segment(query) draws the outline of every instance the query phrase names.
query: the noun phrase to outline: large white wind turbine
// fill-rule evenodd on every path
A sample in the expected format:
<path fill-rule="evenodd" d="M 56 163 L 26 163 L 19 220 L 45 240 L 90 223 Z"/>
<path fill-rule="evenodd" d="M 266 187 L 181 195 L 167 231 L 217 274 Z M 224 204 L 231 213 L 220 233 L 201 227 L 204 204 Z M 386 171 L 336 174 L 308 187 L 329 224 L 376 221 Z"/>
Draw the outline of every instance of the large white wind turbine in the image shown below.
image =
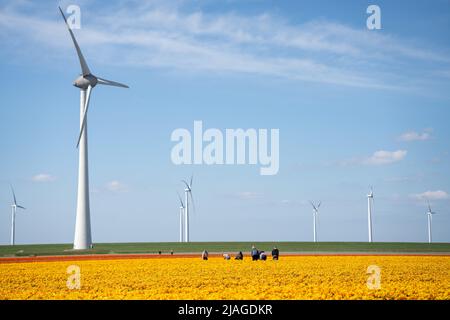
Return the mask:
<path fill-rule="evenodd" d="M 11 235 L 11 245 L 15 245 L 15 217 L 17 209 L 18 208 L 25 210 L 26 209 L 22 206 L 17 204 L 17 202 L 14 190 L 11 184 L 11 189 L 13 197 L 13 202 L 11 206 L 12 210 L 12 216 Z"/>
<path fill-rule="evenodd" d="M 185 206 L 181 197 L 177 192 L 180 203 L 179 211 L 180 209 L 179 216 L 179 242 L 184 242 L 184 235 L 183 231 L 184 221 L 184 216 Z"/>
<path fill-rule="evenodd" d="M 89 249 L 92 245 L 90 218 L 89 193 L 88 158 L 87 131 L 87 115 L 89 106 L 89 102 L 92 89 L 98 84 L 113 86 L 117 87 L 128 88 L 126 85 L 94 76 L 88 67 L 73 33 L 60 7 L 59 9 L 66 24 L 76 50 L 80 63 L 82 74 L 74 81 L 73 85 L 80 88 L 80 130 L 77 145 L 79 149 L 78 195 L 77 202 L 77 209 L 74 244 L 74 249 Z"/>
<path fill-rule="evenodd" d="M 316 226 L 317 222 L 318 210 L 320 207 L 321 203 L 320 200 L 317 206 L 311 201 L 310 202 L 310 203 L 313 208 L 313 230 L 314 242 L 317 242 L 317 228 Z"/>
<path fill-rule="evenodd" d="M 431 207 L 429 201 L 428 202 L 428 209 L 427 213 L 428 221 L 428 242 L 431 243 L 432 243 L 432 215 L 437 213 L 431 210 Z"/>
<path fill-rule="evenodd" d="M 192 191 L 192 187 L 193 177 L 192 175 L 189 183 L 188 183 L 184 180 L 181 181 L 185 184 L 185 211 L 184 209 L 185 215 L 184 225 L 185 227 L 185 235 L 184 233 L 185 238 L 185 242 L 189 242 L 189 222 L 190 204 L 189 199 L 191 199 L 192 205 L 195 211 L 194 199 L 193 201 Z"/>
<path fill-rule="evenodd" d="M 371 243 L 373 239 L 372 236 L 372 216 L 374 197 L 373 189 L 371 186 L 369 194 L 367 195 L 368 203 L 368 238 L 370 243 Z"/>

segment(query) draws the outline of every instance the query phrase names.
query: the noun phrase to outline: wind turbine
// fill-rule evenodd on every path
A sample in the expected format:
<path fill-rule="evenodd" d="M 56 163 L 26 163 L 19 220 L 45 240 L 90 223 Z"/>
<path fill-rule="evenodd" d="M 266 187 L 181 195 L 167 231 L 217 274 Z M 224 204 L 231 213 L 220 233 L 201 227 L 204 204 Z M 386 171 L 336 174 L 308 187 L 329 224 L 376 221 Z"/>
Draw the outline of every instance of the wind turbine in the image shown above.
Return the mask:
<path fill-rule="evenodd" d="M 11 236 L 11 245 L 15 245 L 15 217 L 17 209 L 18 208 L 25 210 L 26 209 L 22 206 L 17 204 L 15 193 L 13 188 L 11 184 L 11 189 L 13 197 L 13 204 L 11 205 L 12 211 L 12 217 Z"/>
<path fill-rule="evenodd" d="M 320 200 L 317 206 L 311 201 L 310 202 L 310 203 L 313 208 L 313 228 L 314 242 L 317 242 L 317 230 L 316 226 L 317 220 L 318 210 L 320 207 L 321 203 Z"/>
<path fill-rule="evenodd" d="M 372 214 L 374 198 L 373 189 L 374 188 L 370 187 L 370 191 L 368 195 L 367 194 L 368 202 L 368 232 L 369 242 L 371 243 L 373 239 L 372 238 Z"/>
<path fill-rule="evenodd" d="M 184 218 L 184 214 L 185 206 L 180 195 L 177 193 L 180 202 L 180 206 L 179 227 L 179 242 L 184 242 L 183 235 L 184 237 L 183 231 L 183 227 L 184 223 L 183 222 Z"/>
<path fill-rule="evenodd" d="M 427 213 L 428 221 L 428 242 L 431 243 L 432 243 L 432 215 L 437 213 L 431 210 L 431 207 L 429 201 L 428 202 L 428 209 Z"/>
<path fill-rule="evenodd" d="M 184 209 L 185 217 L 185 225 L 184 223 L 185 229 L 185 242 L 189 242 L 189 215 L 190 207 L 189 198 L 191 199 L 194 210 L 195 210 L 194 199 L 193 201 L 192 192 L 192 187 L 193 177 L 192 175 L 189 183 L 188 183 L 184 180 L 181 181 L 185 184 L 185 211 Z"/>
<path fill-rule="evenodd" d="M 79 151 L 78 191 L 77 202 L 77 208 L 75 232 L 74 245 L 74 249 L 86 249 L 91 248 L 92 244 L 90 220 L 89 191 L 88 158 L 87 129 L 87 116 L 89 105 L 90 96 L 93 88 L 98 84 L 113 86 L 117 87 L 128 88 L 126 85 L 94 76 L 91 72 L 83 56 L 79 46 L 71 29 L 61 8 L 59 9 L 68 29 L 77 53 L 81 68 L 82 74 L 74 81 L 73 85 L 80 89 L 80 130 L 77 143 L 77 147 Z"/>

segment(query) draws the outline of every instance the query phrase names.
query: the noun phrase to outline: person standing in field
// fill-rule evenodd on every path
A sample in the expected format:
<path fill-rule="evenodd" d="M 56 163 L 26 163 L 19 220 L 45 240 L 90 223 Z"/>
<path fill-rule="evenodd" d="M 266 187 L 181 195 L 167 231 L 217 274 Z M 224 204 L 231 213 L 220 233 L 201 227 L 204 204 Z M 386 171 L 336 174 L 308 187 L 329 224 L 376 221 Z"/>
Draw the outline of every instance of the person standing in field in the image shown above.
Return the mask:
<path fill-rule="evenodd" d="M 259 252 L 256 248 L 255 246 L 252 246 L 251 254 L 252 258 L 252 261 L 255 261 L 259 259 Z"/>
<path fill-rule="evenodd" d="M 274 247 L 272 251 L 272 259 L 274 260 L 278 260 L 279 258 L 279 249 L 276 247 Z"/>
<path fill-rule="evenodd" d="M 208 251 L 206 250 L 204 250 L 202 254 L 202 259 L 204 260 L 208 260 Z"/>

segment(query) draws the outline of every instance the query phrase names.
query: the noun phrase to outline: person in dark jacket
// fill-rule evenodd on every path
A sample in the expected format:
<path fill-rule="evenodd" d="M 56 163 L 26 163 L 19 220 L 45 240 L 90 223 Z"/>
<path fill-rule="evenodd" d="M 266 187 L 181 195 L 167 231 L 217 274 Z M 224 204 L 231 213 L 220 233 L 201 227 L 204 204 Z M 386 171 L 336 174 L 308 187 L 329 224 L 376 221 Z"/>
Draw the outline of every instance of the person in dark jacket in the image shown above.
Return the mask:
<path fill-rule="evenodd" d="M 236 255 L 235 260 L 243 260 L 243 255 L 242 251 L 238 251 L 240 252 Z"/>
<path fill-rule="evenodd" d="M 278 260 L 279 258 L 279 249 L 275 247 L 274 247 L 272 251 L 272 259 L 274 260 Z"/>
<path fill-rule="evenodd" d="M 259 254 L 260 254 L 258 250 L 257 250 L 255 246 L 252 246 L 251 254 L 252 258 L 252 261 L 255 261 L 259 259 Z"/>

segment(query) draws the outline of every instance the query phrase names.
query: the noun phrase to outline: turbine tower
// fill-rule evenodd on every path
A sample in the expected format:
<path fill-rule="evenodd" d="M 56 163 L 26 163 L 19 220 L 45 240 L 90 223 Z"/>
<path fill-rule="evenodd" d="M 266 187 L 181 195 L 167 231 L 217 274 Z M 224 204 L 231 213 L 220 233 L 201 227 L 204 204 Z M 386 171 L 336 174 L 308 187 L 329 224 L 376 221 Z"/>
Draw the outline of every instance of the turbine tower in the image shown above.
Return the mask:
<path fill-rule="evenodd" d="M 11 184 L 11 189 L 13 197 L 13 204 L 11 205 L 12 211 L 12 216 L 11 235 L 11 245 L 15 245 L 15 217 L 17 209 L 18 208 L 25 210 L 26 209 L 22 206 L 17 204 L 15 193 L 13 188 Z"/>
<path fill-rule="evenodd" d="M 87 115 L 89 106 L 89 102 L 92 89 L 98 84 L 113 86 L 117 87 L 128 88 L 126 85 L 94 76 L 91 72 L 83 56 L 79 46 L 71 29 L 61 8 L 59 9 L 68 29 L 77 53 L 82 73 L 74 82 L 73 85 L 80 89 L 80 130 L 77 143 L 77 147 L 79 151 L 78 191 L 77 200 L 77 207 L 75 231 L 74 244 L 74 249 L 79 250 L 91 248 L 92 244 L 90 218 L 89 192 L 88 157 L 87 128 Z"/>
<path fill-rule="evenodd" d="M 184 211 L 185 215 L 184 214 L 185 218 L 184 222 L 185 232 L 184 237 L 185 235 L 185 242 L 189 242 L 189 219 L 190 207 L 189 198 L 191 199 L 192 205 L 195 211 L 194 199 L 193 201 L 192 192 L 192 188 L 193 176 L 191 176 L 190 183 L 188 183 L 184 180 L 181 181 L 185 184 L 185 203 L 184 201 L 185 207 Z"/>
<path fill-rule="evenodd" d="M 311 201 L 310 202 L 310 203 L 313 208 L 313 230 L 314 242 L 317 242 L 317 230 L 316 226 L 317 222 L 318 208 L 319 210 L 321 204 L 320 200 L 317 206 Z"/>
<path fill-rule="evenodd" d="M 370 191 L 368 195 L 367 194 L 368 204 L 368 238 L 370 243 L 374 242 L 373 241 L 372 234 L 372 216 L 373 204 L 374 198 L 373 189 L 374 188 L 370 187 Z"/>
<path fill-rule="evenodd" d="M 428 221 L 428 243 L 432 243 L 432 215 L 436 213 L 431 210 L 431 207 L 429 201 L 428 202 L 428 209 L 427 213 Z"/>
<path fill-rule="evenodd" d="M 177 193 L 180 202 L 179 223 L 179 243 L 184 242 L 184 235 L 183 231 L 184 221 L 184 216 L 185 206 L 180 195 Z"/>

